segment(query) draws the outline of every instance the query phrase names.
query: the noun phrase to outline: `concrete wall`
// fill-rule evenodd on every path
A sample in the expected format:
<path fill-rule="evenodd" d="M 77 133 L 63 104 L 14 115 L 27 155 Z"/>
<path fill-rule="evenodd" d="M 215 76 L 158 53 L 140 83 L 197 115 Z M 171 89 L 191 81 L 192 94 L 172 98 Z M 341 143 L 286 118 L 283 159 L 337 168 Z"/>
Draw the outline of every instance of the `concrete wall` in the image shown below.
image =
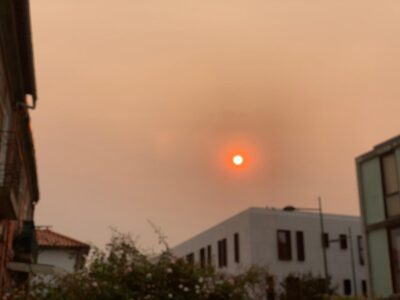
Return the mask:
<path fill-rule="evenodd" d="M 267 268 L 279 280 L 291 273 L 301 273 L 310 271 L 316 275 L 323 275 L 323 257 L 320 236 L 321 236 L 319 214 L 315 213 L 295 212 L 287 212 L 273 209 L 251 208 L 221 223 L 173 248 L 173 252 L 179 257 L 183 257 L 192 252 L 195 253 L 195 261 L 199 262 L 199 249 L 209 244 L 213 246 L 214 260 L 214 266 L 217 266 L 217 241 L 226 237 L 228 241 L 228 266 L 220 270 L 232 273 L 253 265 L 259 265 Z M 348 235 L 348 228 L 351 228 L 353 239 L 354 260 L 356 272 L 357 294 L 362 294 L 361 280 L 367 280 L 365 265 L 360 265 L 357 241 L 357 236 L 361 235 L 361 222 L 359 217 L 344 216 L 324 214 L 325 232 L 329 233 L 330 240 L 338 239 L 340 234 Z M 347 250 L 341 250 L 338 242 L 332 242 L 327 250 L 328 268 L 333 280 L 333 284 L 338 286 L 337 292 L 343 294 L 343 280 L 348 279 L 352 281 L 352 293 L 354 294 L 350 246 L 349 241 Z M 282 261 L 278 259 L 277 240 L 277 230 L 291 230 L 292 260 L 288 261 Z M 303 231 L 304 238 L 305 261 L 297 261 L 295 231 Z M 240 241 L 240 264 L 235 263 L 233 259 L 234 255 L 233 236 L 235 232 L 239 233 Z"/>
<path fill-rule="evenodd" d="M 196 262 L 199 262 L 199 252 L 201 248 L 211 245 L 212 249 L 212 261 L 214 266 L 218 265 L 217 258 L 218 260 L 218 241 L 225 238 L 227 239 L 227 245 L 228 253 L 227 258 L 228 260 L 227 267 L 222 268 L 226 271 L 232 273 L 239 272 L 243 266 L 247 266 L 252 264 L 251 251 L 251 244 L 249 232 L 249 211 L 245 211 L 237 215 L 210 229 L 183 243 L 173 249 L 174 254 L 179 257 L 183 257 L 190 253 L 194 253 Z M 234 234 L 239 232 L 240 246 L 240 263 L 234 263 L 234 254 L 233 250 L 234 246 Z"/>
<path fill-rule="evenodd" d="M 61 268 L 68 272 L 73 272 L 75 269 L 77 254 L 76 250 L 64 249 L 40 249 L 39 251 L 37 264 L 42 264 L 53 265 Z"/>

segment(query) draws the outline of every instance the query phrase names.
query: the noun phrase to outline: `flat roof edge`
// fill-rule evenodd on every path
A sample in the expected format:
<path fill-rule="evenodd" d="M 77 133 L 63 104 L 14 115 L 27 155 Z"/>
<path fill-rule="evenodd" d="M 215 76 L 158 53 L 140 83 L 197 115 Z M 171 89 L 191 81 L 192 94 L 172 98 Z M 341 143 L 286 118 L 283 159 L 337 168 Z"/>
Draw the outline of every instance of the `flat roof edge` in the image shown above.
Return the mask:
<path fill-rule="evenodd" d="M 374 146 L 372 150 L 357 157 L 356 156 L 356 161 L 357 163 L 361 163 L 370 159 L 376 156 L 378 156 L 395 148 L 400 147 L 400 135 L 398 135 L 394 137 Z"/>

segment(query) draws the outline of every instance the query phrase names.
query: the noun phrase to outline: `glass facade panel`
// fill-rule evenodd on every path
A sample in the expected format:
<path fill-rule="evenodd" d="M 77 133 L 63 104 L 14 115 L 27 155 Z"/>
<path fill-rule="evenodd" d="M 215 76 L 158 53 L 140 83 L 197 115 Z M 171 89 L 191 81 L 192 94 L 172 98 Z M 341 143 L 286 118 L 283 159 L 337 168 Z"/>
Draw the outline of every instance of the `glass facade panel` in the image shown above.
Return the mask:
<path fill-rule="evenodd" d="M 373 287 L 374 293 L 375 298 L 386 298 L 391 295 L 393 290 L 392 285 L 391 271 L 389 253 L 388 241 L 388 237 L 386 229 L 382 229 L 368 233 L 368 245 L 370 265 L 371 283 Z"/>
<path fill-rule="evenodd" d="M 387 213 L 388 217 L 399 215 L 400 215 L 400 195 L 398 194 L 393 194 L 395 195 L 387 196 L 386 201 Z"/>
<path fill-rule="evenodd" d="M 399 192 L 398 191 L 398 180 L 396 166 L 396 161 L 394 153 L 393 153 L 383 157 L 382 160 L 383 176 L 385 188 L 385 194 L 388 195 Z"/>
<path fill-rule="evenodd" d="M 367 224 L 371 224 L 383 221 L 385 220 L 385 214 L 384 199 L 382 183 L 381 175 L 380 158 L 375 158 L 370 160 L 363 163 L 360 168 L 360 180 L 363 203 L 364 217 Z"/>
<path fill-rule="evenodd" d="M 400 290 L 400 228 L 390 229 L 390 248 L 392 267 L 394 287 L 395 292 L 399 292 Z"/>

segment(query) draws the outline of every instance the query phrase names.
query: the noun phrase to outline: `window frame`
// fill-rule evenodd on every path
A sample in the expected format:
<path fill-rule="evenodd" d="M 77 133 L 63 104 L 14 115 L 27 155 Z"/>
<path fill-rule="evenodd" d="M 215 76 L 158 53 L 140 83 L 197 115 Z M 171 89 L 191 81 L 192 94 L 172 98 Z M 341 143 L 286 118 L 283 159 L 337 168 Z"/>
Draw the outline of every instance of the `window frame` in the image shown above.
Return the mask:
<path fill-rule="evenodd" d="M 279 229 L 278 228 L 276 238 L 277 236 L 277 245 L 278 259 L 281 261 L 291 261 L 293 256 L 292 253 L 291 233 L 291 231 L 289 230 L 285 230 Z M 286 241 L 284 245 L 280 240 L 280 234 L 284 234 Z M 286 247 L 288 248 L 283 248 Z"/>
<path fill-rule="evenodd" d="M 331 246 L 330 245 L 329 233 L 325 232 L 322 235 L 322 247 L 325 247 L 323 248 L 327 249 Z"/>
<path fill-rule="evenodd" d="M 359 260 L 359 264 L 362 266 L 366 265 L 365 264 L 365 253 L 364 244 L 364 240 L 362 235 L 357 235 L 357 247 Z"/>
<path fill-rule="evenodd" d="M 339 241 L 340 249 L 343 250 L 347 250 L 348 248 L 348 236 L 345 234 L 339 234 Z"/>
<path fill-rule="evenodd" d="M 361 280 L 361 285 L 362 293 L 364 297 L 367 297 L 368 293 L 368 288 L 367 281 L 364 279 Z"/>
<path fill-rule="evenodd" d="M 304 232 L 302 231 L 297 231 L 295 232 L 296 240 L 296 249 L 297 259 L 298 261 L 303 262 L 305 261 L 305 247 Z"/>
<path fill-rule="evenodd" d="M 199 251 L 199 256 L 200 266 L 201 268 L 205 268 L 206 264 L 206 250 L 203 246 Z"/>
<path fill-rule="evenodd" d="M 352 283 L 350 279 L 343 279 L 343 289 L 344 295 L 349 296 L 353 295 L 352 294 Z"/>
<path fill-rule="evenodd" d="M 240 242 L 239 233 L 234 233 L 234 260 L 236 263 L 240 263 Z"/>
<path fill-rule="evenodd" d="M 207 247 L 207 262 L 208 266 L 211 266 L 212 264 L 212 247 L 213 246 L 209 245 Z"/>
<path fill-rule="evenodd" d="M 227 239 L 225 238 L 218 241 L 218 264 L 219 268 L 226 267 L 228 266 L 227 241 Z"/>
<path fill-rule="evenodd" d="M 399 197 L 399 202 L 400 200 L 400 190 L 399 177 L 399 173 L 397 169 L 397 159 L 395 150 L 394 150 L 383 153 L 379 156 L 380 164 L 381 177 L 383 194 L 384 201 L 385 215 L 386 219 L 393 217 L 400 216 L 400 212 L 399 214 L 389 214 L 388 198 L 395 196 Z M 395 164 L 395 168 L 397 187 L 397 191 L 390 193 L 387 192 L 386 178 L 385 173 L 385 167 L 384 161 L 385 157 L 390 157 L 388 156 L 393 156 Z"/>

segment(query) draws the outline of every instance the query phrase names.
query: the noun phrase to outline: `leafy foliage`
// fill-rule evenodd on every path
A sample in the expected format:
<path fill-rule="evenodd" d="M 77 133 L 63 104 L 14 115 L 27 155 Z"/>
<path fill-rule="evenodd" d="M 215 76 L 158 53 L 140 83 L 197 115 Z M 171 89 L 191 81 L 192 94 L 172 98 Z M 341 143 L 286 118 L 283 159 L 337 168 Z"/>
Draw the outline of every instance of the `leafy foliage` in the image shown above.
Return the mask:
<path fill-rule="evenodd" d="M 228 299 L 237 300 L 254 299 L 255 292 L 259 285 L 260 271 L 253 268 L 239 275 L 231 276 L 216 272 L 212 267 L 203 268 L 199 266 L 190 264 L 181 259 L 176 259 L 167 248 L 160 256 L 150 256 L 145 254 L 137 248 L 130 236 L 115 232 L 105 251 L 94 249 L 88 259 L 86 266 L 81 270 L 72 274 L 50 280 L 34 280 L 29 289 L 21 289 L 4 297 L 4 299 L 21 300 L 83 300 L 147 300 L 156 299 L 199 300 L 203 299 L 222 300 Z"/>
<path fill-rule="evenodd" d="M 330 289 L 330 280 L 327 281 L 323 278 L 319 276 L 313 276 L 311 272 L 303 274 L 290 274 L 280 283 L 281 287 L 281 291 L 279 297 L 280 300 L 323 300 Z"/>

